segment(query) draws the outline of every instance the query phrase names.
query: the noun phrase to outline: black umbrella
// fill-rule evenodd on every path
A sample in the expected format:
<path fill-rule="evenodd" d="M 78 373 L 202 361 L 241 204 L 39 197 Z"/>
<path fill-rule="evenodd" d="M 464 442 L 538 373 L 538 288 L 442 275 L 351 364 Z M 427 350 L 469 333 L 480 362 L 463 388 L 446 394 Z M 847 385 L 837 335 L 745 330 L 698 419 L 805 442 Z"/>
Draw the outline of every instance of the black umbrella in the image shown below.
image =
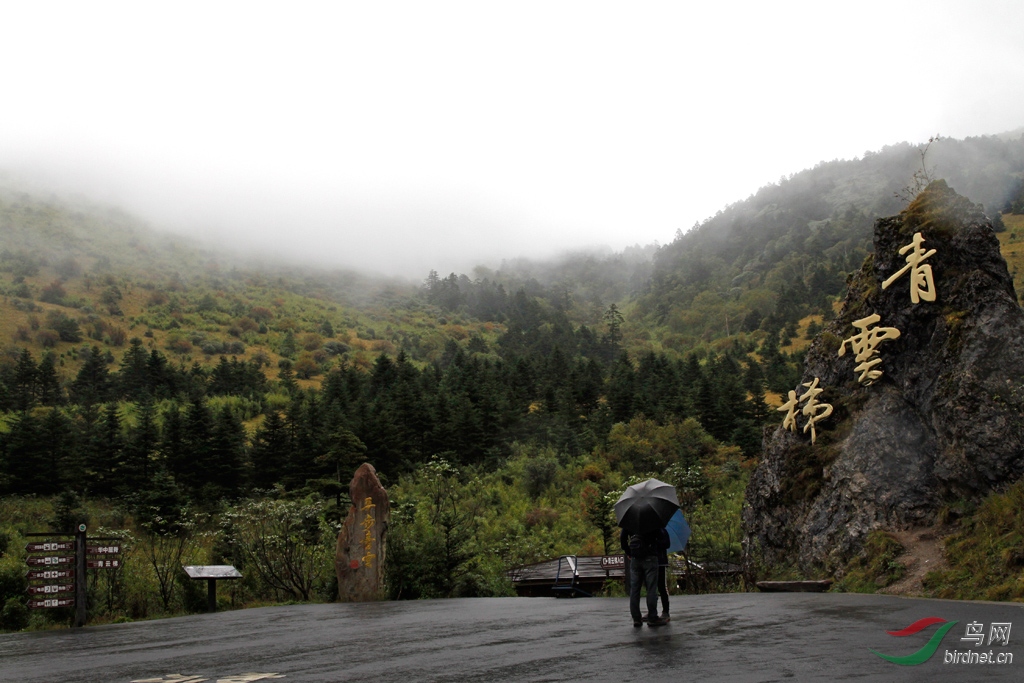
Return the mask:
<path fill-rule="evenodd" d="M 664 527 L 680 507 L 674 487 L 656 479 L 649 479 L 627 488 L 614 506 L 617 521 L 620 527 L 634 533 L 647 533 Z"/>

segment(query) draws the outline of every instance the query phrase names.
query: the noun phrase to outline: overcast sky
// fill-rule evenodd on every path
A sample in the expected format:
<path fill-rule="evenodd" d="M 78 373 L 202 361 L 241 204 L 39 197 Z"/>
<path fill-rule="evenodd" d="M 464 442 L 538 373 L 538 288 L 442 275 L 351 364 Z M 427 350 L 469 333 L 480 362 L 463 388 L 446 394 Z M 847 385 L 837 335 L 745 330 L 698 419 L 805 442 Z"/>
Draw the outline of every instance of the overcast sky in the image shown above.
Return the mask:
<path fill-rule="evenodd" d="M 1018 0 L 899 2 L 535 2 L 448 1 L 383 2 L 0 2 L 0 167 L 123 206 L 161 226 L 277 253 L 300 253 L 327 262 L 422 278 L 429 269 L 467 271 L 473 264 L 524 255 L 541 256 L 573 248 L 661 243 L 768 183 L 827 159 L 852 158 L 896 142 L 1000 133 L 1024 125 L 1024 4 Z"/>

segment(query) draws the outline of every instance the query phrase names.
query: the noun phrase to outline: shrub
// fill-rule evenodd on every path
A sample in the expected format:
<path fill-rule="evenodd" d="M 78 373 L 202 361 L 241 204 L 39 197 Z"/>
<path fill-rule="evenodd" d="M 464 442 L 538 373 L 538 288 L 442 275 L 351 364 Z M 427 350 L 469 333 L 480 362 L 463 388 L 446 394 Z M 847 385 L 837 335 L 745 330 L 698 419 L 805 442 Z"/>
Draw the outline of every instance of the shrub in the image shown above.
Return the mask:
<path fill-rule="evenodd" d="M 66 257 L 56 264 L 55 269 L 59 276 L 63 279 L 69 279 L 80 276 L 82 272 L 82 269 L 79 263 L 72 257 Z"/>
<path fill-rule="evenodd" d="M 3 607 L 0 611 L 0 628 L 11 631 L 21 630 L 27 627 L 29 622 L 29 611 L 26 605 L 22 598 L 11 597 L 5 602 Z"/>
<path fill-rule="evenodd" d="M 318 349 L 322 346 L 322 339 L 320 335 L 315 333 L 307 333 L 302 336 L 301 342 L 302 348 L 308 351 L 314 351 Z"/>
<path fill-rule="evenodd" d="M 56 280 L 42 289 L 38 300 L 48 303 L 60 305 L 64 304 L 67 294 L 66 290 L 62 286 L 61 280 Z"/>
<path fill-rule="evenodd" d="M 550 530 L 558 520 L 560 515 L 558 511 L 548 507 L 536 507 L 529 511 L 524 520 L 527 527 L 544 526 Z"/>
<path fill-rule="evenodd" d="M 333 568 L 333 543 L 336 533 L 322 521 L 323 503 L 309 501 L 259 500 L 245 502 L 225 512 L 222 523 L 223 541 L 241 558 L 245 566 L 257 576 L 264 589 L 264 594 L 274 593 L 308 602 L 313 597 L 315 588 L 327 579 Z"/>
<path fill-rule="evenodd" d="M 166 343 L 166 348 L 171 351 L 180 355 L 184 355 L 190 353 L 193 348 L 192 343 L 188 340 L 178 336 L 170 336 Z"/>
<path fill-rule="evenodd" d="M 527 492 L 532 498 L 536 499 L 553 483 L 558 470 L 558 463 L 554 458 L 541 456 L 529 460 L 524 467 L 524 475 L 523 484 Z"/>
<path fill-rule="evenodd" d="M 166 304 L 169 300 L 166 294 L 161 291 L 153 291 L 147 298 L 147 306 L 160 306 Z"/>
<path fill-rule="evenodd" d="M 36 335 L 36 341 L 45 348 L 53 348 L 60 342 L 60 335 L 54 330 L 45 329 L 37 332 Z"/>
<path fill-rule="evenodd" d="M 72 343 L 77 343 L 82 341 L 82 334 L 77 320 L 68 316 L 60 311 L 51 311 L 47 316 L 47 326 L 57 332 L 61 341 Z"/>
<path fill-rule="evenodd" d="M 903 551 L 903 547 L 891 533 L 877 529 L 868 535 L 861 553 L 850 563 L 846 574 L 836 585 L 836 590 L 851 592 L 871 593 L 882 587 L 889 585 L 903 576 L 906 568 L 896 560 Z"/>
<path fill-rule="evenodd" d="M 308 355 L 303 355 L 299 360 L 294 363 L 293 369 L 296 376 L 301 379 L 309 379 L 321 373 L 320 367 L 312 357 Z"/>
<path fill-rule="evenodd" d="M 338 356 L 350 351 L 350 346 L 338 341 L 329 341 L 324 344 L 324 349 L 329 355 Z"/>
<path fill-rule="evenodd" d="M 126 343 L 128 334 L 123 328 L 116 326 L 109 326 L 108 331 L 108 336 L 109 344 L 116 347 L 121 347 Z"/>

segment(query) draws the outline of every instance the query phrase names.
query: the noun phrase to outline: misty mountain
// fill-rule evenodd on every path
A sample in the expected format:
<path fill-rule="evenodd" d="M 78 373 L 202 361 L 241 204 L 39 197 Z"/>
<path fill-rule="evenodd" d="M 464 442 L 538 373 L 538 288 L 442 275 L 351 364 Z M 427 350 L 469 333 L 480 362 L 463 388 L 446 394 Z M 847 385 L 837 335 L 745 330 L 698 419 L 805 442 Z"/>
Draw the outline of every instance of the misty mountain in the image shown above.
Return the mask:
<path fill-rule="evenodd" d="M 774 334 L 810 315 L 831 316 L 833 302 L 844 294 L 847 280 L 871 251 L 871 229 L 876 218 L 898 213 L 927 179 L 942 177 L 960 193 L 983 206 L 999 226 L 999 211 L 1009 210 L 1020 195 L 1024 173 L 1024 133 L 953 140 L 941 138 L 925 145 L 896 144 L 856 159 L 824 162 L 766 186 L 747 199 L 736 202 L 666 244 L 631 248 L 619 253 L 583 253 L 543 262 L 522 259 L 506 260 L 498 270 L 476 268 L 474 277 L 452 274 L 445 278 L 432 273 L 425 290 L 430 300 L 445 309 L 497 321 L 507 320 L 512 293 L 520 289 L 547 305 L 552 324 L 563 314 L 578 324 L 600 326 L 610 303 L 617 303 L 625 315 L 622 330 L 631 350 L 684 351 L 714 339 L 762 329 Z M 441 286 L 433 289 L 430 279 L 437 278 Z M 481 295 L 494 288 L 496 296 Z"/>
<path fill-rule="evenodd" d="M 811 312 L 830 314 L 831 301 L 845 291 L 846 281 L 871 250 L 871 229 L 876 218 L 900 212 L 914 193 L 914 184 L 925 178 L 943 178 L 961 194 L 982 205 L 990 216 L 996 217 L 1019 188 L 1024 172 L 1024 134 L 1012 139 L 994 136 L 956 140 L 940 139 L 929 145 L 896 144 L 854 160 L 825 162 L 767 186 L 745 200 L 729 206 L 656 251 L 648 289 L 637 298 L 634 319 L 661 326 L 686 340 L 707 339 L 759 328 L 776 329 Z"/>

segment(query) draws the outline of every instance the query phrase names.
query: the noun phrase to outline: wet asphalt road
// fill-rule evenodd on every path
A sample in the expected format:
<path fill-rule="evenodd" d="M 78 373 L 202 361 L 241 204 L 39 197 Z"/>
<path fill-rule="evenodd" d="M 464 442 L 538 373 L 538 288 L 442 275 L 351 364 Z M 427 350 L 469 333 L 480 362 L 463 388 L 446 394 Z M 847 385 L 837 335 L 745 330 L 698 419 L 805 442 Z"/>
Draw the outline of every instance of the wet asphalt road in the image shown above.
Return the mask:
<path fill-rule="evenodd" d="M 558 681 L 987 681 L 1024 679 L 1024 605 L 911 599 L 884 596 L 788 593 L 673 596 L 673 622 L 662 628 L 633 629 L 626 599 L 517 598 L 283 606 L 72 630 L 0 635 L 0 681 L 12 683 L 128 683 L 135 681 L 207 680 L 228 683 L 257 680 L 292 682 L 389 681 Z M 956 621 L 928 662 L 902 667 L 879 658 L 870 648 L 895 656 L 909 655 L 923 647 L 938 629 L 935 625 L 906 638 L 886 635 L 927 616 Z M 974 647 L 963 641 L 968 623 L 980 623 L 987 635 L 992 623 L 1012 623 L 1008 645 Z M 1007 652 L 1020 660 L 1007 664 L 946 664 L 945 651 Z M 279 678 L 239 677 L 248 673 L 277 674 Z"/>

